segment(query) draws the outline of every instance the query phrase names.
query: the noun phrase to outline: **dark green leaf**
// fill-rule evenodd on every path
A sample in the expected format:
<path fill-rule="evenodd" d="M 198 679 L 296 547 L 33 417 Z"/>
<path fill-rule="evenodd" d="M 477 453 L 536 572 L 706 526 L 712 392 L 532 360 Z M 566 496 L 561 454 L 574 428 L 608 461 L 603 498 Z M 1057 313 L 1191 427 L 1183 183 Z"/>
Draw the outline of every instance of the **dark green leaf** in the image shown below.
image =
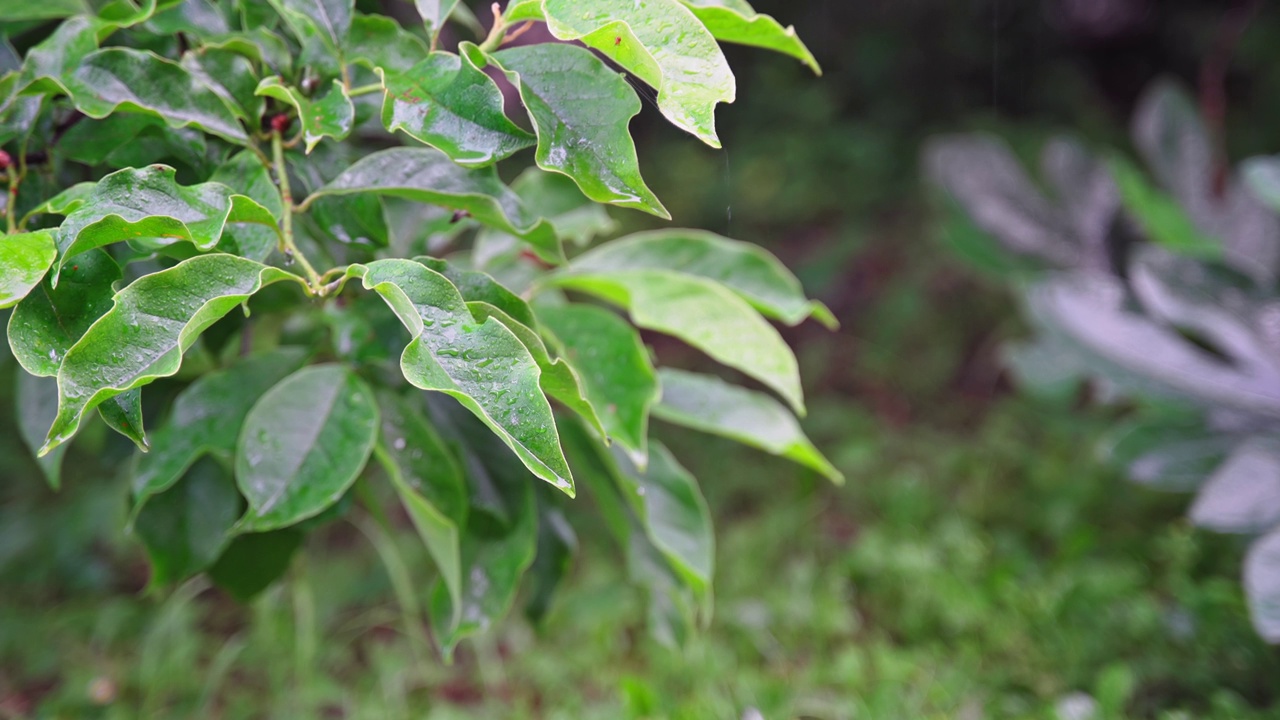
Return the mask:
<path fill-rule="evenodd" d="M 415 139 L 441 150 L 457 163 L 467 167 L 484 167 L 533 145 L 533 137 L 517 126 L 504 114 L 502 93 L 492 79 L 479 69 L 465 51 L 461 56 L 445 52 L 434 52 L 408 70 L 401 72 L 380 71 L 386 95 L 382 107 L 382 123 L 390 131 L 401 130 Z"/>
<path fill-rule="evenodd" d="M 235 51 L 205 46 L 196 51 L 190 51 L 183 55 L 181 65 L 190 71 L 194 77 L 208 87 L 223 100 L 233 113 L 251 128 L 258 126 L 263 113 L 264 103 L 255 93 L 259 79 L 250 59 Z"/>
<path fill-rule="evenodd" d="M 156 165 L 140 169 L 124 169 L 103 177 L 92 193 L 69 214 L 59 229 L 57 243 L 61 256 L 52 273 L 55 286 L 62 270 L 84 251 L 122 240 L 147 238 L 161 246 L 186 240 L 202 250 L 212 249 L 218 242 L 227 223 L 253 223 L 272 228 L 276 228 L 276 219 L 268 210 L 246 196 L 236 194 L 224 185 L 212 182 L 183 187 L 176 182 L 174 168 Z"/>
<path fill-rule="evenodd" d="M 195 127 L 234 143 L 248 144 L 248 137 L 232 111 L 221 97 L 183 66 L 148 52 L 112 46 L 86 55 L 67 82 L 68 89 L 77 108 L 92 118 L 103 118 L 117 111 L 140 113 L 158 117 L 171 127 Z"/>
<path fill-rule="evenodd" d="M 58 372 L 60 393 L 59 412 L 41 454 L 74 436 L 84 413 L 115 396 L 177 372 L 184 352 L 193 344 L 200 333 L 264 286 L 281 280 L 302 280 L 287 272 L 228 255 L 218 254 L 193 257 L 169 269 L 142 277 L 116 295 L 112 309 L 95 322 L 67 352 Z"/>
<path fill-rule="evenodd" d="M 278 579 L 287 571 L 294 554 L 301 545 L 304 538 L 303 533 L 290 529 L 236 536 L 215 563 L 209 568 L 208 575 L 217 585 L 241 602 L 247 603 Z"/>
<path fill-rule="evenodd" d="M 0 309 L 11 307 L 19 303 L 31 290 L 39 285 L 57 255 L 53 232 L 48 230 L 0 236 Z"/>
<path fill-rule="evenodd" d="M 371 69 L 380 69 L 388 73 L 398 73 L 406 71 L 428 55 L 428 47 L 421 39 L 409 32 L 393 19 L 375 15 L 356 15 L 349 31 L 346 54 L 349 61 L 363 65 Z"/>
<path fill-rule="evenodd" d="M 171 487 L 193 463 L 210 452 L 227 461 L 232 459 L 245 418 L 254 403 L 273 386 L 300 367 L 305 359 L 305 353 L 298 349 L 283 349 L 249 357 L 224 370 L 204 375 L 177 396 L 165 424 L 152 435 L 152 450 L 140 458 L 132 479 L 136 512 L 153 496 Z"/>
<path fill-rule="evenodd" d="M 551 281 L 564 288 L 585 292 L 627 308 L 638 327 L 673 335 L 721 362 L 761 381 L 782 395 L 799 414 L 805 412 L 796 358 L 777 331 L 743 299 L 721 284 L 696 276 L 665 270 L 617 270 L 550 277 Z"/>
<path fill-rule="evenodd" d="M 340 54 L 352 22 L 354 0 L 269 0 L 300 40 L 305 41 L 310 38 L 318 38 L 331 53 Z"/>
<path fill-rule="evenodd" d="M 229 474 L 221 464 L 206 457 L 189 469 L 177 484 L 153 499 L 136 517 L 133 527 L 146 548 L 152 567 L 150 586 L 156 588 L 173 584 L 207 568 L 217 559 L 231 540 L 230 531 L 241 512 L 242 501 Z"/>
<path fill-rule="evenodd" d="M 355 481 L 373 451 L 379 425 L 377 403 L 368 385 L 342 365 L 310 366 L 291 375 L 262 396 L 245 418 L 237 448 L 236 480 L 250 507 L 238 528 L 243 531 L 263 531 L 283 528 L 316 515 L 337 502 Z"/>
<path fill-rule="evenodd" d="M 670 215 L 645 184 L 640 174 L 636 151 L 628 129 L 629 121 L 641 110 L 641 103 L 628 83 L 589 51 L 572 45 L 551 43 L 520 47 L 494 53 L 493 58 L 505 71 L 520 93 L 538 136 L 536 159 L 540 168 L 565 174 L 573 179 L 585 195 L 594 200 L 642 210 L 669 219 Z"/>
<path fill-rule="evenodd" d="M 533 582 L 531 595 L 525 607 L 526 615 L 535 623 L 542 622 L 549 612 L 556 592 L 569 571 L 578 548 L 577 537 L 561 509 L 540 499 L 539 504 L 537 547 L 535 558 L 529 572 Z"/>
<path fill-rule="evenodd" d="M 658 90 L 658 107 L 672 123 L 698 137 L 713 147 L 720 147 L 714 124 L 714 106 L 721 102 L 733 102 L 736 95 L 734 77 L 714 37 L 694 14 L 677 0 L 648 0 L 642 3 L 619 3 L 612 0 L 543 0 L 540 10 L 535 3 L 518 3 L 507 12 L 510 21 L 544 16 L 551 33 L 561 40 L 579 40 Z"/>
<path fill-rule="evenodd" d="M 516 236 L 533 246 L 540 256 L 552 262 L 562 261 L 563 253 L 553 228 L 548 222 L 530 216 L 515 193 L 503 185 L 492 168 L 465 170 L 436 149 L 404 147 L 379 151 L 363 158 L 313 194 L 305 203 L 326 196 L 368 193 L 405 198 L 467 212 L 478 221 Z"/>
<path fill-rule="evenodd" d="M 86 56 L 98 49 L 98 35 L 103 26 L 102 22 L 92 17 L 78 16 L 69 19 L 58 26 L 50 36 L 33 47 L 27 52 L 17 86 L 19 90 L 56 93 L 65 93 L 69 77 Z"/>
<path fill-rule="evenodd" d="M 283 216 L 283 202 L 279 191 L 268 169 L 257 155 L 248 150 L 243 150 L 230 158 L 217 168 L 210 178 L 210 182 L 220 183 L 230 188 L 236 193 L 247 196 L 259 205 L 267 209 L 276 218 Z"/>
<path fill-rule="evenodd" d="M 406 511 L 438 567 L 451 602 L 460 608 L 462 584 L 459 528 L 466 524 L 467 490 L 460 468 L 432 427 L 413 404 L 391 393 L 380 393 L 378 397 L 381 414 L 381 434 L 375 452 L 396 490 Z"/>
<path fill-rule="evenodd" d="M 764 315 L 790 325 L 797 325 L 812 316 L 833 330 L 839 324 L 822 303 L 808 300 L 798 279 L 773 255 L 759 246 L 733 240 L 705 231 L 678 229 L 639 233 L 606 243 L 576 258 L 560 272 L 564 274 L 606 272 L 629 270 L 668 270 L 713 280 L 734 291 Z"/>
<path fill-rule="evenodd" d="M 146 452 L 150 446 L 144 429 L 140 389 L 132 389 L 103 401 L 97 408 L 99 414 L 110 428 L 134 442 L 141 451 Z"/>
<path fill-rule="evenodd" d="M 516 454 L 534 474 L 572 495 L 572 477 L 560 449 L 551 409 L 539 386 L 540 370 L 524 345 L 499 321 L 476 322 L 458 290 L 445 277 L 416 262 L 405 260 L 382 260 L 366 266 L 352 266 L 348 276 L 361 278 L 365 288 L 379 292 L 413 336 L 401 359 L 401 368 L 410 383 L 424 390 L 439 391 L 454 397 L 490 427 Z"/>
<path fill-rule="evenodd" d="M 770 396 L 726 383 L 718 378 L 664 367 L 659 372 L 663 400 L 652 411 L 656 417 L 686 427 L 723 436 L 810 467 L 838 484 L 843 484 L 843 477 L 810 442 L 791 413 Z"/>
<path fill-rule="evenodd" d="M 66 353 L 94 322 L 112 307 L 113 285 L 122 278 L 120 266 L 103 250 L 94 250 L 83 254 L 68 268 L 57 288 L 53 288 L 49 279 L 45 280 L 14 309 L 8 324 L 8 339 L 14 356 L 26 371 L 36 376 L 55 377 Z"/>
<path fill-rule="evenodd" d="M 354 125 L 354 107 L 341 82 L 335 80 L 328 92 L 318 99 L 312 100 L 295 88 L 284 85 L 280 77 L 265 77 L 255 90 L 255 94 L 273 98 L 295 108 L 301 124 L 307 154 L 325 137 L 341 140 L 347 137 Z"/>
<path fill-rule="evenodd" d="M 45 432 L 56 416 L 58 393 L 56 380 L 31 374 L 18 367 L 15 391 L 18 429 L 23 441 L 34 455 L 42 445 Z M 38 459 L 38 463 L 50 487 L 57 491 L 61 486 L 62 461 L 68 446 L 64 445 Z"/>
<path fill-rule="evenodd" d="M 540 307 L 537 316 L 552 338 L 552 344 L 580 375 L 587 399 L 597 415 L 607 434 L 642 460 L 647 457 L 648 429 L 650 406 L 658 400 L 659 387 L 648 352 L 635 329 L 609 310 L 589 305 L 572 304 Z"/>
<path fill-rule="evenodd" d="M 682 0 L 715 37 L 721 41 L 758 47 L 786 54 L 805 63 L 817 74 L 821 75 L 821 69 L 812 54 L 796 34 L 794 27 L 783 28 L 779 22 L 770 16 L 756 13 L 745 0 Z"/>
<path fill-rule="evenodd" d="M 430 38 L 435 39 L 458 4 L 458 0 L 415 0 L 415 5 Z"/>

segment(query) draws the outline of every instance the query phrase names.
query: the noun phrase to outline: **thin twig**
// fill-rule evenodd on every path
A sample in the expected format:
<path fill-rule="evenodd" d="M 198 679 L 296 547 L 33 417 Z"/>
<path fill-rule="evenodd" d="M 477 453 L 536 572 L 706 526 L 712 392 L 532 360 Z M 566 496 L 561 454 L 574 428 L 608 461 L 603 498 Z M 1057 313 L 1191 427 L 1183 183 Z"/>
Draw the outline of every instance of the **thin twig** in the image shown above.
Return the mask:
<path fill-rule="evenodd" d="M 319 293 L 321 286 L 320 277 L 309 261 L 296 245 L 294 240 L 292 222 L 293 208 L 293 199 L 288 178 L 288 172 L 284 157 L 283 141 L 280 134 L 277 130 L 272 137 L 272 147 L 275 171 L 284 206 L 281 222 L 283 252 L 287 258 L 293 258 L 297 260 L 307 276 L 309 289 L 313 295 Z"/>

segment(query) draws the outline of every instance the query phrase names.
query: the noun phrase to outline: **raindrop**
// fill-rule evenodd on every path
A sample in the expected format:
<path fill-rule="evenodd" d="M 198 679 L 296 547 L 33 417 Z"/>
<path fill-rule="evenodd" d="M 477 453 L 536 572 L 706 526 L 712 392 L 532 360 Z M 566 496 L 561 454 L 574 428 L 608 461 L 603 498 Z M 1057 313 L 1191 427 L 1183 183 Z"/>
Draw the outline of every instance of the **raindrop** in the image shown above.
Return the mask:
<path fill-rule="evenodd" d="M 406 446 L 406 440 L 403 438 L 398 438 L 393 441 L 393 446 L 397 451 L 404 450 Z"/>

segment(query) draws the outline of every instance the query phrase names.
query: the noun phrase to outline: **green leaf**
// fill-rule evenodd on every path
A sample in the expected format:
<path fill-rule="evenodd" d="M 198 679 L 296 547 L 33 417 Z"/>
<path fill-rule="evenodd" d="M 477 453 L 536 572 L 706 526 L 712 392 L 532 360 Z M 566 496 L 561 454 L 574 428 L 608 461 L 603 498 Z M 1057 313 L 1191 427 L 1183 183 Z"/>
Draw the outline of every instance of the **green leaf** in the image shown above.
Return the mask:
<path fill-rule="evenodd" d="M 222 254 L 193 257 L 171 268 L 140 278 L 115 296 L 113 308 L 96 321 L 67 352 L 58 372 L 60 395 L 58 415 L 41 450 L 42 455 L 73 436 L 86 412 L 110 398 L 146 384 L 158 378 L 174 375 L 180 367 L 183 354 L 203 331 L 264 286 L 284 279 L 303 283 L 298 276 L 251 261 Z"/>
<path fill-rule="evenodd" d="M 122 279 L 121 269 L 107 253 L 101 250 L 93 250 L 80 256 L 65 272 L 61 283 L 55 289 L 47 278 L 14 309 L 8 323 L 8 339 L 14 356 L 27 372 L 40 377 L 56 377 L 63 358 L 94 322 L 111 308 L 114 294 L 113 284 Z"/>
<path fill-rule="evenodd" d="M 452 283 L 467 302 L 482 302 L 497 308 L 517 322 L 531 329 L 535 329 L 537 322 L 532 310 L 524 299 L 499 283 L 487 274 L 479 271 L 461 269 L 443 260 L 427 257 L 417 257 L 415 261 L 444 276 Z"/>
<path fill-rule="evenodd" d="M 453 11 L 458 4 L 458 0 L 415 0 L 415 5 L 429 37 L 433 43 Z"/>
<path fill-rule="evenodd" d="M 247 603 L 286 573 L 293 556 L 302 543 L 305 534 L 296 530 L 286 529 L 272 532 L 236 536 L 219 558 L 208 570 L 209 577 L 220 587 L 242 603 Z"/>
<path fill-rule="evenodd" d="M 428 47 L 421 39 L 409 32 L 393 19 L 377 15 L 355 15 L 347 39 L 346 56 L 350 62 L 361 64 L 371 69 L 381 69 L 389 73 L 400 73 L 408 70 L 429 54 Z"/>
<path fill-rule="evenodd" d="M 181 65 L 149 52 L 119 47 L 111 47 L 87 54 L 67 81 L 67 88 L 77 109 L 90 117 L 100 119 L 118 111 L 139 113 L 158 117 L 171 127 L 178 128 L 192 126 L 236 144 L 247 145 L 250 139 L 226 102 L 206 84 Z"/>
<path fill-rule="evenodd" d="M 185 53 L 181 60 L 182 66 L 219 96 L 238 118 L 251 128 L 258 127 L 264 110 L 264 102 L 254 93 L 260 80 L 250 59 L 233 50 L 204 46 L 197 50 Z"/>
<path fill-rule="evenodd" d="M 465 169 L 452 162 L 446 155 L 434 149 L 401 147 L 384 150 L 365 156 L 306 200 L 304 208 L 315 199 L 328 196 L 367 193 L 400 197 L 466 212 L 480 222 L 518 237 L 531 245 L 539 256 L 551 262 L 563 261 L 563 251 L 550 223 L 530 216 L 515 193 L 499 180 L 493 168 Z"/>
<path fill-rule="evenodd" d="M 381 433 L 375 454 L 387 473 L 416 529 L 437 565 L 454 607 L 461 608 L 462 579 L 461 574 L 460 527 L 465 526 L 467 507 L 467 489 L 460 467 L 437 434 L 418 409 L 404 398 L 385 392 L 378 395 L 381 418 Z"/>
<path fill-rule="evenodd" d="M 459 401 L 494 431 L 534 474 L 572 496 L 572 477 L 561 450 L 550 406 L 539 385 L 540 370 L 524 345 L 499 321 L 476 322 L 459 291 L 443 276 L 418 263 L 406 260 L 381 260 L 365 266 L 353 265 L 347 276 L 362 278 L 364 287 L 379 293 L 414 337 L 401 356 L 401 367 L 408 382 L 423 390 L 444 392 Z"/>
<path fill-rule="evenodd" d="M 135 513 L 145 505 L 150 497 L 167 490 L 201 457 L 211 453 L 226 461 L 231 461 L 246 416 L 254 404 L 271 388 L 303 364 L 306 355 L 301 349 L 283 349 L 249 357 L 223 370 L 204 375 L 177 395 L 165 424 L 152 434 L 152 450 L 140 457 L 132 479 Z"/>
<path fill-rule="evenodd" d="M 61 24 L 46 38 L 31 48 L 26 54 L 17 84 L 17 89 L 32 92 L 65 93 L 69 77 L 85 57 L 98 49 L 98 35 L 104 24 L 95 18 L 78 16 L 69 19 Z"/>
<path fill-rule="evenodd" d="M 149 448 L 149 443 L 144 429 L 140 389 L 133 389 L 107 399 L 97 407 L 99 414 L 110 428 L 134 442 L 137 447 L 145 453 Z"/>
<path fill-rule="evenodd" d="M 572 179 L 559 173 L 542 171 L 535 168 L 529 168 L 512 182 L 511 188 L 521 199 L 529 211 L 547 219 L 552 225 L 560 238 L 577 245 L 585 245 L 598 236 L 613 233 L 618 225 L 609 215 L 607 209 L 584 196 Z"/>
<path fill-rule="evenodd" d="M 227 223 L 252 223 L 275 228 L 276 220 L 271 212 L 246 196 L 236 194 L 223 184 L 212 182 L 183 187 L 175 181 L 175 169 L 162 165 L 154 165 L 139 169 L 124 169 L 104 177 L 89 196 L 68 215 L 58 231 L 57 244 L 61 256 L 52 273 L 55 286 L 59 280 L 60 272 L 82 252 L 111 243 L 145 238 L 161 246 L 183 241 L 189 242 L 201 250 L 209 250 L 216 246 Z"/>
<path fill-rule="evenodd" d="M 798 37 L 793 26 L 784 27 L 773 17 L 755 12 L 744 0 L 681 0 L 719 41 L 763 48 L 791 56 L 806 64 L 818 75 L 823 74 L 820 67 L 810 51 Z"/>
<path fill-rule="evenodd" d="M 138 515 L 132 527 L 145 546 L 151 565 L 150 588 L 158 588 L 176 583 L 207 568 L 217 559 L 231 541 L 230 531 L 241 512 L 242 501 L 228 472 L 217 461 L 207 458 L 192 467 L 178 483 L 152 500 Z"/>
<path fill-rule="evenodd" d="M 351 25 L 354 9 L 354 0 L 269 0 L 270 4 L 279 12 L 296 36 L 305 43 L 308 38 L 315 38 L 321 41 L 330 52 L 340 56 L 346 38 Z"/>
<path fill-rule="evenodd" d="M 57 255 L 53 232 L 48 230 L 0 236 L 0 309 L 11 307 L 17 304 L 34 288 L 39 285 Z"/>
<path fill-rule="evenodd" d="M 844 478 L 810 442 L 791 413 L 770 396 L 726 383 L 717 377 L 663 367 L 658 374 L 662 389 L 662 400 L 652 411 L 656 417 L 675 424 L 729 438 L 810 467 L 838 484 L 843 484 Z"/>
<path fill-rule="evenodd" d="M 273 76 L 262 79 L 255 91 L 256 95 L 271 97 L 296 109 L 301 125 L 307 154 L 326 136 L 342 141 L 349 135 L 354 123 L 354 107 L 341 82 L 335 80 L 326 95 L 313 101 L 297 89 L 284 85 L 281 78 Z"/>
<path fill-rule="evenodd" d="M 551 282 L 563 288 L 587 293 L 628 309 L 632 320 L 637 326 L 675 336 L 722 363 L 755 378 L 778 392 L 800 414 L 805 413 L 796 357 L 775 329 L 744 300 L 723 285 L 703 278 L 665 270 L 616 270 L 548 277 Z"/>
<path fill-rule="evenodd" d="M 166 126 L 162 120 L 148 115 L 126 114 L 110 115 L 99 121 L 83 120 L 71 127 L 59 140 L 58 145 L 61 155 L 67 159 L 89 165 L 109 164 L 113 167 L 128 167 L 128 164 L 121 164 L 120 160 L 134 159 L 128 156 L 136 153 L 139 136 L 148 131 L 167 131 L 170 136 L 167 140 L 175 146 L 173 154 L 176 158 L 182 150 L 177 132 Z M 198 143 L 191 143 L 198 149 L 204 150 Z M 94 183 L 80 183 L 92 187 Z M 195 153 L 190 153 L 191 159 L 195 159 Z"/>
<path fill-rule="evenodd" d="M 636 455 L 640 464 L 646 463 L 650 407 L 659 399 L 659 387 L 648 352 L 636 331 L 613 312 L 590 305 L 568 304 L 538 307 L 538 318 L 550 335 L 552 345 L 580 374 L 585 395 L 605 431 L 604 436 L 616 441 Z"/>
<path fill-rule="evenodd" d="M 33 375 L 18 367 L 15 386 L 16 416 L 19 434 L 33 455 L 38 452 L 43 442 L 45 430 L 51 425 L 56 414 L 58 393 L 56 381 L 50 378 Z M 54 490 L 60 489 L 63 457 L 68 446 L 63 445 L 36 461 L 50 486 Z"/>
<path fill-rule="evenodd" d="M 97 186 L 97 182 L 82 182 L 71 186 L 27 213 L 27 218 L 40 214 L 49 214 L 66 215 L 84 204 L 92 195 Z"/>
<path fill-rule="evenodd" d="M 533 623 L 540 623 L 549 613 L 556 591 L 570 571 L 578 546 L 577 537 L 562 510 L 543 498 L 539 498 L 537 547 L 534 561 L 528 572 L 533 582 L 533 587 L 525 608 L 526 615 Z"/>
<path fill-rule="evenodd" d="M 588 50 L 570 45 L 549 43 L 519 47 L 495 53 L 492 57 L 518 89 L 537 132 L 536 162 L 540 168 L 564 174 L 573 179 L 585 195 L 593 200 L 642 210 L 669 220 L 669 214 L 641 178 L 635 147 L 628 130 L 629 121 L 641 110 L 641 103 L 628 83 Z"/>
<path fill-rule="evenodd" d="M 279 383 L 261 397 L 245 418 L 237 448 L 236 481 L 250 506 L 238 529 L 242 531 L 263 531 L 283 528 L 319 514 L 338 501 L 353 484 L 370 457 L 377 438 L 379 419 L 376 399 L 367 384 L 343 365 L 319 365 L 302 369 Z"/>
<path fill-rule="evenodd" d="M 288 76 L 292 76 L 292 54 L 286 41 L 266 27 L 255 27 L 247 32 L 235 32 L 226 34 L 217 39 L 206 42 L 203 48 L 225 50 L 237 53 L 257 63 L 264 65 L 274 73 Z"/>
<path fill-rule="evenodd" d="M 29 0 L 0 0 L 0 21 L 7 22 L 14 22 L 62 18 L 84 13 L 86 8 L 82 0 L 47 0 L 40 2 L 33 2 Z"/>
<path fill-rule="evenodd" d="M 613 0 L 542 0 L 542 10 L 551 34 L 562 40 L 579 40 L 658 90 L 658 107 L 673 124 L 693 134 L 711 146 L 721 147 L 714 126 L 714 106 L 721 102 L 733 103 L 736 93 L 734 77 L 715 38 L 695 15 L 677 0 L 647 0 L 641 3 L 620 3 Z"/>
<path fill-rule="evenodd" d="M 273 217 L 279 218 L 283 216 L 283 200 L 268 168 L 256 154 L 249 150 L 243 150 L 230 157 L 216 169 L 210 178 L 210 182 L 223 184 L 236 193 L 246 196 L 270 212 Z"/>
<path fill-rule="evenodd" d="M 1174 199 L 1150 184 L 1140 171 L 1129 162 L 1118 157 L 1112 157 L 1110 168 L 1121 193 L 1125 208 L 1131 212 L 1152 241 L 1180 254 L 1203 259 L 1221 259 L 1224 248 L 1219 240 L 1204 235 L 1183 209 Z"/>
<path fill-rule="evenodd" d="M 608 272 L 626 270 L 666 270 L 701 277 L 720 283 L 746 300 L 757 310 L 766 316 L 793 326 L 812 316 L 831 329 L 838 327 L 838 322 L 824 305 L 807 299 L 800 282 L 776 257 L 759 246 L 722 237 L 713 233 L 698 230 L 676 229 L 634 234 L 602 245 L 576 258 L 559 272 L 564 274 Z"/>
<path fill-rule="evenodd" d="M 434 52 L 405 72 L 379 71 L 386 92 L 380 119 L 389 132 L 401 130 L 415 139 L 441 150 L 457 163 L 466 167 L 483 167 L 494 163 L 534 144 L 533 136 L 518 127 L 504 114 L 502 93 L 492 79 L 479 69 L 466 52 L 461 56 L 445 52 Z"/>

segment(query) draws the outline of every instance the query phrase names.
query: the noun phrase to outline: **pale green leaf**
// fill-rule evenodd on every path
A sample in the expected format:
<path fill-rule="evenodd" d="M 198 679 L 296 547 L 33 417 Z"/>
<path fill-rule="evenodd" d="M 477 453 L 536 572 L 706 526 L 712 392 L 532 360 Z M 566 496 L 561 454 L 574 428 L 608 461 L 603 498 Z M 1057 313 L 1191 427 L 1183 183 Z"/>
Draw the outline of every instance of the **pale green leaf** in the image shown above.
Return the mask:
<path fill-rule="evenodd" d="M 0 236 L 0 309 L 11 307 L 23 299 L 34 288 L 39 285 L 57 255 L 53 232 L 48 230 Z"/>
<path fill-rule="evenodd" d="M 429 52 L 427 45 L 417 36 L 409 32 L 392 18 L 375 15 L 355 15 L 347 39 L 346 57 L 349 61 L 374 69 L 381 69 L 388 73 L 405 72 L 426 57 Z"/>
<path fill-rule="evenodd" d="M 335 80 L 327 93 L 316 99 L 309 98 L 296 88 L 286 86 L 278 76 L 263 78 L 254 94 L 273 98 L 296 109 L 301 124 L 306 152 L 310 153 L 325 136 L 341 141 L 348 136 L 354 124 L 354 107 L 341 82 Z"/>
<path fill-rule="evenodd" d="M 145 546 L 151 565 L 150 588 L 158 588 L 176 583 L 209 567 L 230 543 L 232 537 L 230 531 L 241 511 L 242 500 L 229 473 L 217 461 L 207 458 L 192 467 L 178 483 L 151 501 L 136 517 L 132 528 Z"/>
<path fill-rule="evenodd" d="M 742 0 L 682 0 L 715 37 L 721 41 L 758 47 L 788 55 L 806 64 L 818 75 L 823 74 L 820 67 L 810 51 L 798 37 L 793 26 L 784 27 L 773 17 L 755 12 L 748 3 Z"/>

